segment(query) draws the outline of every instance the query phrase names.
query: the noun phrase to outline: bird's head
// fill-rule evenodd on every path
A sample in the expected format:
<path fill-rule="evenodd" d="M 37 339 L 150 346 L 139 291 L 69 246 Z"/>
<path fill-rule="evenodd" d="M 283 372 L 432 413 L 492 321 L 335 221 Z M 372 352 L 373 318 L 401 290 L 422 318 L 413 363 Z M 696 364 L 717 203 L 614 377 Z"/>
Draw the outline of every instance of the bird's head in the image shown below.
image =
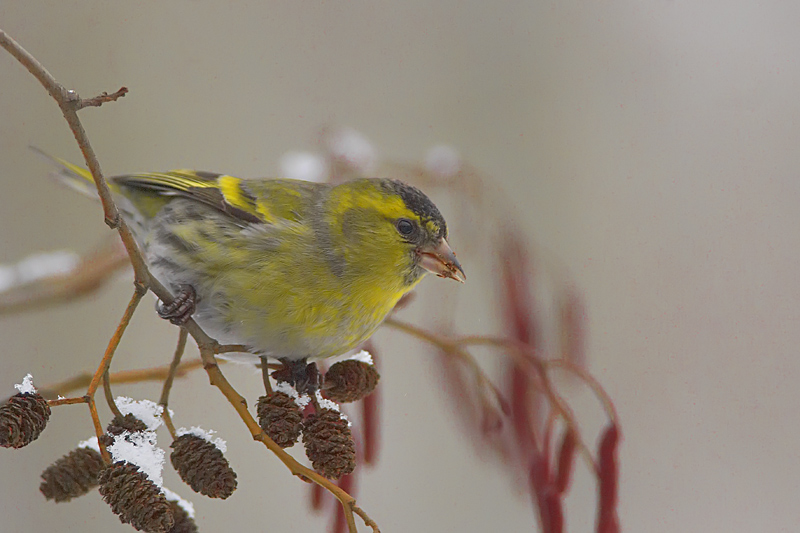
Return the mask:
<path fill-rule="evenodd" d="M 397 180 L 385 179 L 360 179 L 343 184 L 334 188 L 334 210 L 340 214 L 342 235 L 346 241 L 350 241 L 349 254 L 381 273 L 385 268 L 402 275 L 402 284 L 410 288 L 429 272 L 441 277 L 464 282 L 466 278 L 464 271 L 447 241 L 447 225 L 439 210 L 425 194 L 416 188 Z M 353 257 L 347 262 L 352 264 Z"/>

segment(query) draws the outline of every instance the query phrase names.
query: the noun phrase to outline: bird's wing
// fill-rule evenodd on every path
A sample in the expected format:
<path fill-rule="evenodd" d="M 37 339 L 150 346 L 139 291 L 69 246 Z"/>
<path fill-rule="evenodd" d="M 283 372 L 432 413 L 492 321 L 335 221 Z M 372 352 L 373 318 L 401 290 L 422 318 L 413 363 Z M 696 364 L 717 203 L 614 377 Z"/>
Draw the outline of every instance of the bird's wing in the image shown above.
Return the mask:
<path fill-rule="evenodd" d="M 269 217 L 265 216 L 264 210 L 259 208 L 257 198 L 251 193 L 244 180 L 228 175 L 192 170 L 174 170 L 162 173 L 146 173 L 117 176 L 111 179 L 114 184 L 121 187 L 161 196 L 178 196 L 194 200 L 214 208 L 240 221 L 248 223 L 259 223 L 270 222 Z"/>

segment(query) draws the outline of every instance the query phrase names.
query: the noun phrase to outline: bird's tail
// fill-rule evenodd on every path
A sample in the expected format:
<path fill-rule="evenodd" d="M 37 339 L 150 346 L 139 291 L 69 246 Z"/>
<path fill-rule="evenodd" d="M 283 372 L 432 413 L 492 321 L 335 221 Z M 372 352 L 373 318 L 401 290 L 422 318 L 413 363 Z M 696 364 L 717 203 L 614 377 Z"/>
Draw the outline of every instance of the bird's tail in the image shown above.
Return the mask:
<path fill-rule="evenodd" d="M 87 196 L 97 199 L 97 190 L 91 173 L 86 169 L 59 158 L 51 156 L 38 148 L 30 145 L 30 150 L 32 150 L 49 163 L 55 167 L 51 175 L 54 179 Z"/>

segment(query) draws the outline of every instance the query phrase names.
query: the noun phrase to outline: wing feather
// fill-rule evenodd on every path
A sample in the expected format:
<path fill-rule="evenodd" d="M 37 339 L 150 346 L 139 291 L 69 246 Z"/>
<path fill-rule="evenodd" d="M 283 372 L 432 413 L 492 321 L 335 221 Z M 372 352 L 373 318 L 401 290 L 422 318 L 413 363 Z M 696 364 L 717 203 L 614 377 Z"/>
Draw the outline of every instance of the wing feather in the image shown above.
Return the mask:
<path fill-rule="evenodd" d="M 243 222 L 252 223 L 262 223 L 267 221 L 258 212 L 256 199 L 249 192 L 241 179 L 226 175 L 182 169 L 163 173 L 146 173 L 117 176 L 112 181 L 120 186 L 165 196 L 178 196 L 198 201 Z"/>

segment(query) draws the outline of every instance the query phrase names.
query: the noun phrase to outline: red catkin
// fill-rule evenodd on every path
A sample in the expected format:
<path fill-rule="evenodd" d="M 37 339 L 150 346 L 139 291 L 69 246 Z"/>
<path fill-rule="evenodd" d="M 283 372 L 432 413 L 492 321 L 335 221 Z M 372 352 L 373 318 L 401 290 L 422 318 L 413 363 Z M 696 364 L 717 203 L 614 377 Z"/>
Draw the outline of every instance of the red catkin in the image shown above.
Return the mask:
<path fill-rule="evenodd" d="M 501 236 L 502 247 L 498 257 L 502 257 L 500 283 L 500 306 L 503 319 L 511 338 L 528 345 L 534 350 L 538 349 L 540 340 L 535 309 L 535 301 L 531 292 L 534 275 L 521 235 L 515 232 L 509 232 Z M 506 371 L 510 391 L 511 407 L 511 418 L 517 445 L 522 457 L 526 457 L 535 451 L 535 425 L 541 418 L 542 400 L 535 391 L 532 374 L 524 367 L 513 361 L 508 367 Z"/>
<path fill-rule="evenodd" d="M 314 483 L 311 485 L 310 504 L 313 511 L 317 512 L 321 511 L 324 507 L 326 500 L 327 491 L 322 487 Z"/>
<path fill-rule="evenodd" d="M 599 480 L 599 495 L 597 524 L 596 533 L 618 533 L 620 529 L 616 508 L 618 492 L 618 471 L 617 450 L 620 438 L 619 426 L 612 422 L 604 431 L 601 438 L 598 452 Z"/>
<path fill-rule="evenodd" d="M 548 529 L 543 529 L 543 533 L 563 533 L 564 529 L 564 524 L 563 503 L 561 497 L 561 495 L 549 489 L 544 496 L 543 501 L 548 517 L 549 524 Z"/>
<path fill-rule="evenodd" d="M 564 494 L 568 488 L 571 480 L 572 473 L 574 468 L 577 440 L 575 432 L 571 428 L 567 428 L 564 434 L 560 445 L 556 468 L 556 476 L 554 486 L 557 493 Z"/>
<path fill-rule="evenodd" d="M 361 410 L 362 420 L 362 428 L 363 460 L 366 465 L 371 465 L 377 462 L 378 454 L 380 443 L 380 412 L 381 390 L 379 386 L 372 393 L 362 400 Z M 371 342 L 364 347 L 373 356 L 373 361 L 376 367 L 378 366 L 378 357 L 374 346 Z"/>
<path fill-rule="evenodd" d="M 549 465 L 546 457 L 537 453 L 531 461 L 529 471 L 529 482 L 534 504 L 538 510 L 540 525 L 543 533 L 562 533 L 564 520 L 561 496 L 554 490 L 549 473 Z"/>

